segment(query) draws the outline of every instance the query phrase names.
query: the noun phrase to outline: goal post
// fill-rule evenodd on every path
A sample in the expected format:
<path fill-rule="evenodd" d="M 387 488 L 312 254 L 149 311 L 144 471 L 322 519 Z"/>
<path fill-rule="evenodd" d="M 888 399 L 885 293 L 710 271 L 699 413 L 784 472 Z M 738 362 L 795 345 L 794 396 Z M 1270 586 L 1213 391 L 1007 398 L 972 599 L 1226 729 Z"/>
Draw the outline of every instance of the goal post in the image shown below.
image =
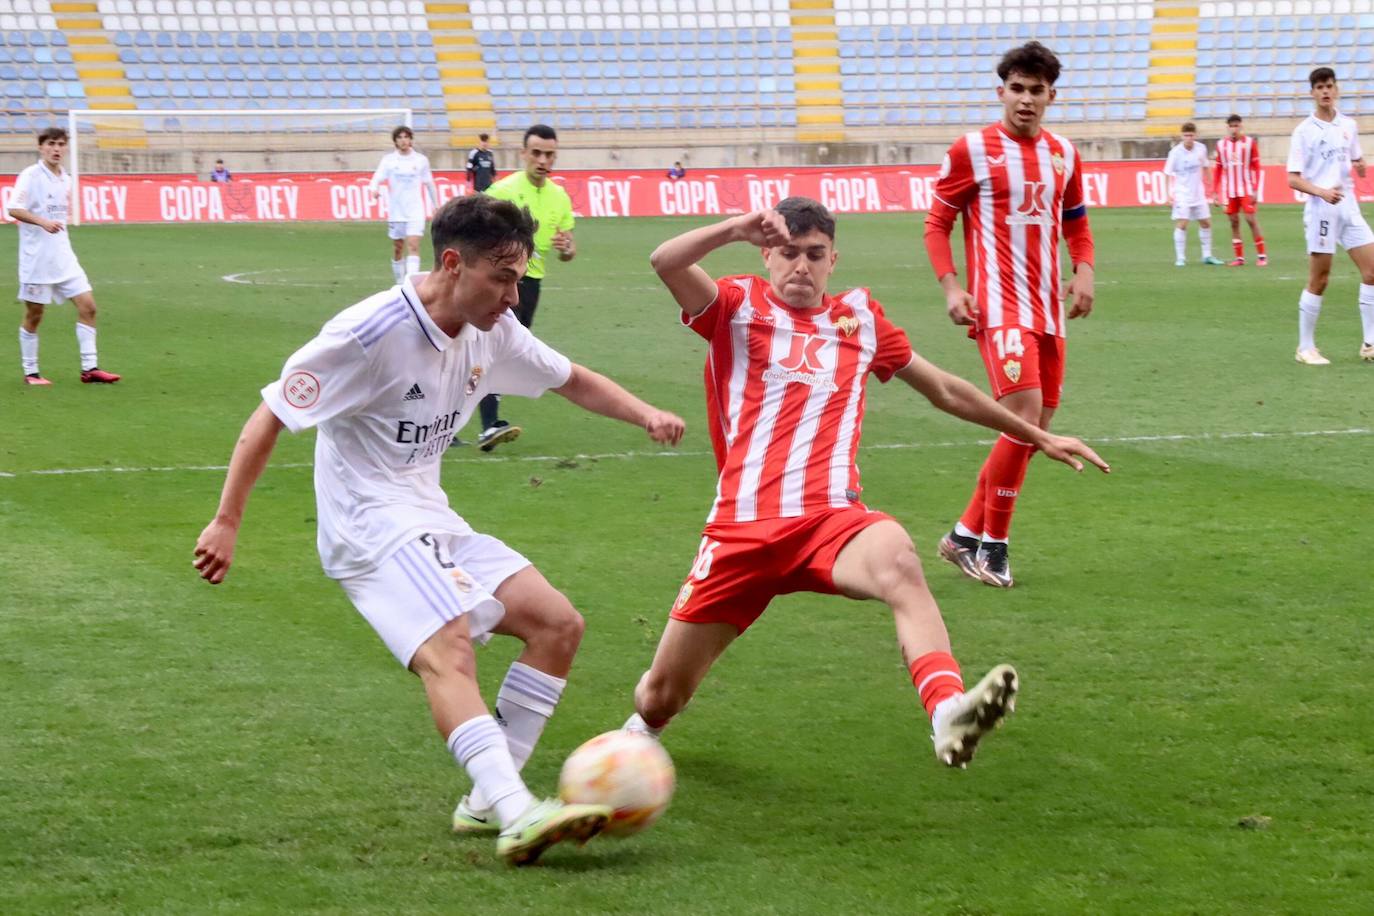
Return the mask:
<path fill-rule="evenodd" d="M 415 129 L 412 109 L 405 107 L 317 109 L 175 109 L 73 110 L 68 113 L 69 149 L 67 166 L 78 201 L 82 175 L 177 175 L 206 178 L 217 159 L 223 159 L 231 173 L 360 171 L 373 169 L 380 156 L 391 149 L 390 132 L 401 124 Z M 80 207 L 72 208 L 73 223 L 79 223 Z M 423 147 L 423 138 L 417 138 L 417 146 Z"/>

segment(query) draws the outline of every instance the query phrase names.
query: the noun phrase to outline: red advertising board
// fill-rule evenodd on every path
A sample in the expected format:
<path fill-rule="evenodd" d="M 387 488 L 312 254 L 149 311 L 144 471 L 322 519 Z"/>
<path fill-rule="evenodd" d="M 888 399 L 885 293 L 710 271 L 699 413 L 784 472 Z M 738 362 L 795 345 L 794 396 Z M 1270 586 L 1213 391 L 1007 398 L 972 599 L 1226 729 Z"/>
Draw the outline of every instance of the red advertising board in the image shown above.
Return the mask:
<path fill-rule="evenodd" d="M 616 170 L 561 171 L 552 178 L 568 190 L 578 217 L 612 217 L 682 215 L 727 215 L 769 206 L 792 194 L 815 198 L 837 213 L 917 212 L 929 209 L 938 169 L 934 165 L 825 168 L 723 169 L 692 170 L 683 179 L 669 179 L 664 171 Z M 368 173 L 236 174 L 234 182 L 222 184 L 188 178 L 160 176 L 82 176 L 78 193 L 82 224 L 264 221 L 268 222 L 385 220 L 385 195 L 367 189 Z M 1167 206 L 1170 188 L 1161 161 L 1121 161 L 1086 164 L 1083 178 L 1090 207 Z M 1287 187 L 1284 167 L 1275 165 L 1262 167 L 1260 203 L 1292 203 L 1302 198 Z M 441 199 L 469 193 L 462 173 L 436 174 Z M 0 218 L 10 221 L 8 211 L 14 175 L 0 179 Z M 1361 201 L 1374 201 L 1374 177 L 1357 182 Z"/>

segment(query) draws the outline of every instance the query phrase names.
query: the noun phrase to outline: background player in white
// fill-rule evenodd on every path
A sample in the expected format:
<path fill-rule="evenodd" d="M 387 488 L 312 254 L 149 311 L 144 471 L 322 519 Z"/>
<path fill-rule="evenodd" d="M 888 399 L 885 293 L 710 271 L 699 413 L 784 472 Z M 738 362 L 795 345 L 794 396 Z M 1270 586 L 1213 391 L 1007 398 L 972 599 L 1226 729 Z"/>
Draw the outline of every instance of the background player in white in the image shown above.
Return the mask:
<path fill-rule="evenodd" d="M 475 532 L 450 506 L 440 483 L 440 457 L 488 391 L 536 397 L 550 388 L 584 409 L 643 427 L 656 442 L 677 444 L 684 421 L 643 402 L 607 378 L 576 364 L 539 341 L 510 314 L 533 243 L 534 224 L 527 211 L 483 194 L 451 200 L 436 212 L 432 232 L 437 267 L 341 312 L 287 361 L 281 379 L 263 388 L 263 402 L 248 420 L 233 453 L 216 515 L 197 540 L 194 564 L 204 579 L 219 584 L 229 569 L 247 498 L 268 461 L 281 429 L 317 428 L 315 468 L 319 550 L 325 574 L 337 580 L 395 657 L 422 680 L 436 726 L 454 757 L 472 778 L 476 789 L 455 814 L 455 829 L 499 831 L 498 852 L 516 865 L 534 860 L 548 845 L 569 838 L 585 840 L 603 827 L 611 810 L 603 806 L 563 806 L 553 800 L 536 802 L 518 774 L 559 700 L 583 630 L 583 619 L 526 559 L 497 539 Z M 500 724 L 488 713 L 477 686 L 473 645 L 492 634 L 512 635 L 526 644 L 498 692 Z"/>
<path fill-rule="evenodd" d="M 1172 218 L 1175 222 L 1173 237 L 1176 256 L 1175 266 L 1186 266 L 1186 244 L 1188 223 L 1194 220 L 1198 222 L 1203 264 L 1218 265 L 1224 263 L 1213 257 L 1210 212 L 1204 178 L 1208 163 L 1208 154 L 1204 144 L 1196 142 L 1196 126 L 1190 121 L 1181 126 L 1182 142 L 1171 149 L 1163 171 L 1174 179 Z"/>
<path fill-rule="evenodd" d="M 18 298 L 25 303 L 26 313 L 18 333 L 24 382 L 28 385 L 46 386 L 51 383 L 40 374 L 38 359 L 39 344 L 38 329 L 46 306 L 71 300 L 77 312 L 76 332 L 81 363 L 82 383 L 115 383 L 121 376 L 98 369 L 96 338 L 96 305 L 89 280 L 74 254 L 67 229 L 72 180 L 62 166 L 68 142 L 67 130 L 52 126 L 39 133 L 37 138 L 40 161 L 22 170 L 14 187 L 8 212 L 19 224 L 18 268 L 19 286 Z"/>
<path fill-rule="evenodd" d="M 424 190 L 428 190 L 436 208 L 440 201 L 427 156 L 413 149 L 413 133 L 409 127 L 400 126 L 394 129 L 391 136 L 396 149 L 383 157 L 368 186 L 374 192 L 383 182 L 388 185 L 388 235 L 392 242 L 392 272 L 396 282 L 401 283 L 406 275 L 420 270 L 419 245 L 424 232 L 425 214 Z"/>
<path fill-rule="evenodd" d="M 1299 342 L 1295 358 L 1300 364 L 1327 365 L 1331 362 L 1322 355 L 1315 345 L 1315 330 L 1337 243 L 1345 248 L 1361 274 L 1358 302 L 1363 326 L 1363 338 L 1359 353 L 1362 359 L 1374 362 L 1374 235 L 1360 210 L 1351 173 L 1352 165 L 1362 178 L 1366 170 L 1355 122 L 1335 109 L 1339 94 L 1335 72 L 1323 66 L 1312 71 L 1309 77 L 1315 112 L 1296 127 L 1292 135 L 1287 167 L 1289 187 L 1309 195 L 1303 213 L 1309 264 L 1309 279 L 1299 301 Z"/>

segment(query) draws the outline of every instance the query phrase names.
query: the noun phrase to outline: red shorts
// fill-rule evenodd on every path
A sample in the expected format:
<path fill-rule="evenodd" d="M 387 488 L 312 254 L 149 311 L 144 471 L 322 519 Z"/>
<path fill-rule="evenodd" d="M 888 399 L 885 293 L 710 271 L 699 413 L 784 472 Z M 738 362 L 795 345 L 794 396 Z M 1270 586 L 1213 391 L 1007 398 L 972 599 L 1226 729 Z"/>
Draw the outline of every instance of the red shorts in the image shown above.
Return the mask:
<path fill-rule="evenodd" d="M 1060 403 L 1064 374 L 1065 344 L 1064 338 L 1015 326 L 979 329 L 976 338 L 995 398 L 999 400 L 1013 392 L 1038 389 L 1042 394 L 1042 402 L 1045 407 L 1057 407 Z"/>
<path fill-rule="evenodd" d="M 1257 210 L 1254 196 L 1243 196 L 1241 197 L 1231 197 L 1226 200 L 1226 212 L 1228 216 L 1237 214 L 1241 210 L 1248 214 L 1254 214 Z"/>
<path fill-rule="evenodd" d="M 838 554 L 857 533 L 872 525 L 892 518 L 887 514 L 852 505 L 802 516 L 747 523 L 710 524 L 706 527 L 696 559 L 679 592 L 670 617 L 690 623 L 730 623 L 742 633 L 762 614 L 774 596 L 801 591 L 838 594 L 831 574 Z"/>

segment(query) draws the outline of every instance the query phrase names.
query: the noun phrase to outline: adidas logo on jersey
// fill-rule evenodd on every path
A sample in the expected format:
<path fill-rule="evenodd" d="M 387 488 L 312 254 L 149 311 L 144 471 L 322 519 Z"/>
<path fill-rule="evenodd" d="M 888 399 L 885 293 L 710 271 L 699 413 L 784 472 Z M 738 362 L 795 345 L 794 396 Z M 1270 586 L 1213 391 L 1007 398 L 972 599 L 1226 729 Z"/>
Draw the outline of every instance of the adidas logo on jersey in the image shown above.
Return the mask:
<path fill-rule="evenodd" d="M 403 401 L 423 400 L 426 397 L 416 382 L 403 397 Z"/>

